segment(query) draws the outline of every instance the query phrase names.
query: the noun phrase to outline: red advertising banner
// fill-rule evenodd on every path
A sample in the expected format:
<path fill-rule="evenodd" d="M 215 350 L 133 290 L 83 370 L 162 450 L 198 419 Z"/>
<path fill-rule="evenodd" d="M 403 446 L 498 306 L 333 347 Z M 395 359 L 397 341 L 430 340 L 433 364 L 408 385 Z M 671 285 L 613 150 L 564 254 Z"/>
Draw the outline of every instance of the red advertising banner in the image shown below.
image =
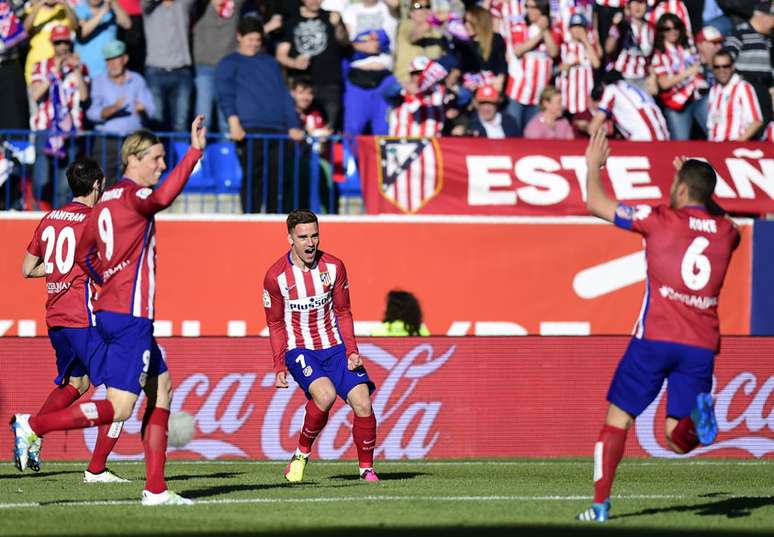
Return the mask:
<path fill-rule="evenodd" d="M 593 337 L 459 338 L 433 337 L 425 338 L 364 338 L 359 343 L 369 374 L 378 385 L 372 401 L 378 422 L 377 459 L 427 459 L 472 457 L 505 457 L 590 456 L 606 411 L 605 395 L 612 373 L 629 339 L 625 337 Z M 184 447 L 174 451 L 173 457 L 202 459 L 237 458 L 285 460 L 292 454 L 303 419 L 305 397 L 294 383 L 287 391 L 274 389 L 269 347 L 267 339 L 204 338 L 197 340 L 175 338 L 163 340 L 174 381 L 173 412 L 183 410 L 195 417 L 195 437 Z M 746 338 L 726 337 L 716 363 L 714 394 L 720 433 L 716 444 L 696 450 L 690 456 L 774 458 L 774 338 Z M 54 358 L 47 339 L 0 338 L 3 375 L 0 381 L 0 414 L 6 418 L 14 412 L 35 412 L 53 386 Z M 638 420 L 627 445 L 628 455 L 670 457 L 663 439 L 665 399 L 663 392 Z M 327 425 L 315 444 L 315 457 L 330 459 L 355 459 L 351 438 L 351 409 L 339 401 L 333 408 Z M 95 441 L 96 429 L 50 434 L 45 437 L 43 453 L 47 460 L 88 458 Z M 118 459 L 142 459 L 140 436 L 142 401 L 126 424 L 113 456 Z M 0 435 L 0 453 L 11 452 L 10 434 Z M 83 400 L 103 399 L 106 393 L 103 387 L 86 395 Z"/>
<path fill-rule="evenodd" d="M 494 140 L 452 137 L 433 139 L 378 137 L 359 137 L 358 142 L 361 181 L 366 208 L 369 214 L 392 213 L 463 215 L 528 215 L 532 216 L 585 215 L 586 141 L 552 141 L 516 139 Z M 721 205 L 731 212 L 748 214 L 774 212 L 774 145 L 765 143 L 653 142 L 614 142 L 603 178 L 610 195 L 623 202 L 651 204 L 668 203 L 670 188 L 674 175 L 673 161 L 676 156 L 705 159 L 715 167 L 719 176 L 715 194 Z"/>
<path fill-rule="evenodd" d="M 510 219 L 476 219 L 402 216 L 357 218 L 325 217 L 321 220 L 321 247 L 344 260 L 348 273 L 357 335 L 366 335 L 383 316 L 386 292 L 398 287 L 415 293 L 422 305 L 425 322 L 433 335 L 629 335 L 643 301 L 645 272 L 641 237 L 592 218 L 514 221 Z M 261 298 L 265 270 L 288 249 L 286 229 L 282 217 L 239 218 L 208 221 L 160 217 L 157 222 L 157 265 L 156 332 L 157 336 L 237 336 L 267 334 Z M 39 216 L 32 220 L 0 218 L 0 281 L 4 282 L 0 300 L 0 336 L 45 335 L 44 307 L 47 289 L 42 279 L 23 280 L 20 271 L 22 258 Z M 721 332 L 725 335 L 750 335 L 752 225 L 743 224 L 741 245 L 734 254 L 720 297 Z"/>

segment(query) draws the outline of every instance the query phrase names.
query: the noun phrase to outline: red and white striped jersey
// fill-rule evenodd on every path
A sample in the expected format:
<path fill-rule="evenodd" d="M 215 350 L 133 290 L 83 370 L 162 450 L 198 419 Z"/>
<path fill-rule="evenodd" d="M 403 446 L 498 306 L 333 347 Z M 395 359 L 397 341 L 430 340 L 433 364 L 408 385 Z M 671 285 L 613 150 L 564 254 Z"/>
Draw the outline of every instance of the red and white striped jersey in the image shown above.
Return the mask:
<path fill-rule="evenodd" d="M 572 15 L 578 13 L 583 15 L 590 25 L 593 20 L 594 4 L 594 0 L 558 0 L 558 10 L 551 13 L 554 25 L 562 39 L 566 41 L 571 40 L 569 29 L 569 22 Z"/>
<path fill-rule="evenodd" d="M 684 3 L 680 0 L 662 0 L 654 6 L 654 2 L 649 0 L 648 22 L 655 28 L 658 20 L 661 16 L 667 13 L 672 13 L 679 17 L 685 25 L 689 41 L 693 43 L 693 35 L 692 28 L 688 11 Z"/>
<path fill-rule="evenodd" d="M 126 177 L 104 192 L 91 214 L 82 239 L 77 246 L 77 262 L 102 285 L 95 306 L 96 311 L 108 311 L 153 319 L 156 287 L 156 245 L 155 214 L 169 206 L 183 189 L 194 167 L 203 154 L 201 150 L 189 148 L 184 157 L 159 187 L 154 190 L 142 186 Z"/>
<path fill-rule="evenodd" d="M 560 71 L 557 82 L 561 92 L 563 108 L 571 114 L 575 114 L 585 111 L 588 107 L 591 90 L 593 89 L 593 68 L 588 54 L 584 45 L 577 41 L 563 41 L 560 46 L 560 54 L 561 62 L 573 66 L 567 71 Z"/>
<path fill-rule="evenodd" d="M 27 248 L 27 252 L 42 259 L 44 266 L 48 297 L 46 304 L 46 322 L 48 327 L 60 327 L 79 328 L 94 326 L 92 299 L 95 290 L 92 281 L 75 262 L 76 246 L 82 235 L 89 215 L 92 209 L 82 203 L 73 201 L 56 210 L 47 213 L 40 221 Z"/>
<path fill-rule="evenodd" d="M 525 53 L 519 58 L 514 53 L 513 46 L 522 43 L 540 32 L 540 28 L 534 24 L 528 26 L 521 15 L 514 15 L 507 21 L 509 26 L 506 55 L 508 62 L 508 80 L 506 86 L 506 96 L 524 105 L 538 105 L 540 92 L 549 84 L 553 74 L 553 60 L 548 53 L 546 45 L 543 41 L 535 48 Z"/>
<path fill-rule="evenodd" d="M 737 141 L 751 123 L 762 120 L 762 115 L 756 94 L 752 86 L 735 73 L 725 86 L 716 82 L 709 91 L 707 124 L 708 130 L 708 140 L 716 142 Z"/>
<path fill-rule="evenodd" d="M 614 64 L 614 70 L 620 72 L 625 79 L 641 79 L 647 76 L 648 59 L 652 51 L 654 36 L 653 28 L 647 22 L 630 19 L 630 30 L 623 38 L 623 46 Z"/>
<path fill-rule="evenodd" d="M 626 0 L 596 0 L 596 4 L 600 6 L 608 7 L 613 8 L 621 8 L 625 7 Z"/>
<path fill-rule="evenodd" d="M 767 125 L 764 131 L 764 141 L 774 142 L 774 120 Z"/>
<path fill-rule="evenodd" d="M 651 62 L 654 71 L 657 76 L 673 76 L 680 73 L 691 65 L 699 61 L 698 57 L 691 50 L 665 42 L 665 52 L 654 51 Z M 672 109 L 681 110 L 691 98 L 693 98 L 703 79 L 700 74 L 686 79 L 666 90 L 660 92 L 659 97 L 666 106 Z"/>
<path fill-rule="evenodd" d="M 69 115 L 74 130 L 82 130 L 84 112 L 81 101 L 76 72 L 64 66 L 60 72 L 56 70 L 56 59 L 52 57 L 34 65 L 31 75 L 30 84 L 58 79 L 60 82 L 58 96 L 54 96 L 50 87 L 48 95 L 44 101 L 38 103 L 37 109 L 30 119 L 30 130 L 44 130 L 52 128 L 55 116 L 54 99 L 56 98 L 60 104 L 61 113 Z M 88 71 L 85 65 L 81 64 L 80 68 L 82 77 L 88 82 Z"/>
<path fill-rule="evenodd" d="M 636 141 L 658 141 L 669 140 L 667 124 L 658 106 L 652 97 L 635 86 L 625 81 L 620 81 L 606 86 L 599 104 L 599 109 L 612 119 L 615 125 L 627 140 Z"/>
<path fill-rule="evenodd" d="M 354 334 L 354 325 L 350 306 L 349 287 L 346 269 L 341 259 L 318 250 L 317 259 L 313 267 L 307 271 L 292 264 L 290 251 L 277 260 L 268 270 L 264 280 L 263 303 L 270 334 L 274 371 L 285 371 L 284 356 L 288 350 L 299 348 L 314 350 L 326 349 L 344 343 L 347 356 L 358 351 Z"/>
<path fill-rule="evenodd" d="M 403 92 L 401 101 L 390 110 L 388 118 L 389 132 L 390 136 L 409 137 L 433 137 L 440 136 L 444 125 L 445 113 L 444 103 L 446 88 L 441 84 L 437 84 L 427 91 L 415 94 Z"/>

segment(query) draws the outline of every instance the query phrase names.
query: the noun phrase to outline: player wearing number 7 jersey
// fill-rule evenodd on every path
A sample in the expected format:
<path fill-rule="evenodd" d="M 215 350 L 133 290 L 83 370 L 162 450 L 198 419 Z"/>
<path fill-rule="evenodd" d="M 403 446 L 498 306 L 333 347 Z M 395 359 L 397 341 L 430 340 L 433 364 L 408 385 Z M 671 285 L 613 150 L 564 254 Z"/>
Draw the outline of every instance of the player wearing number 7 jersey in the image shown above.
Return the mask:
<path fill-rule="evenodd" d="M 603 130 L 598 130 L 591 139 L 586 152 L 588 209 L 597 216 L 644 237 L 647 265 L 646 295 L 632 340 L 619 363 L 608 392 L 608 413 L 594 450 L 594 501 L 591 507 L 577 516 L 578 520 L 604 522 L 609 518 L 611 490 L 617 467 L 623 456 L 627 432 L 635 420 L 657 396 L 666 380 L 668 401 L 665 432 L 669 448 L 677 454 L 688 453 L 698 446 L 712 443 L 718 433 L 711 395 L 714 360 L 720 341 L 717 310 L 718 298 L 733 251 L 739 245 L 740 235 L 734 224 L 711 198 L 717 181 L 714 169 L 706 161 L 675 159 L 676 174 L 670 191 L 670 206 L 629 206 L 609 199 L 600 181 L 600 170 L 610 153 Z"/>
<path fill-rule="evenodd" d="M 95 305 L 98 330 L 107 347 L 102 363 L 93 365 L 93 382 L 107 385 L 107 399 L 73 406 L 61 411 L 29 418 L 28 427 L 17 429 L 16 438 L 32 440 L 50 431 L 76 429 L 126 420 L 131 414 L 140 392 L 144 389 L 148 401 L 142 423 L 142 440 L 145 454 L 146 484 L 142 494 L 142 505 L 187 504 L 192 502 L 167 490 L 164 473 L 172 382 L 163 355 L 153 336 L 156 255 L 155 214 L 169 206 L 183 189 L 206 144 L 206 130 L 202 127 L 203 115 L 193 121 L 191 128 L 191 146 L 181 161 L 157 189 L 152 189 L 166 168 L 164 147 L 159 138 L 149 131 L 138 131 L 127 137 L 122 146 L 121 157 L 125 169 L 123 178 L 103 194 L 92 212 L 76 251 L 76 261 L 103 285 Z"/>
<path fill-rule="evenodd" d="M 105 175 L 94 159 L 79 159 L 67 167 L 66 174 L 74 199 L 59 209 L 48 213 L 41 219 L 28 246 L 22 266 L 23 275 L 27 278 L 45 277 L 47 288 L 46 317 L 49 338 L 55 352 L 57 369 L 56 385 L 37 414 L 42 415 L 69 407 L 89 389 L 89 367 L 92 357 L 97 361 L 106 348 L 95 327 L 92 302 L 94 286 L 92 281 L 75 262 L 76 244 L 80 239 L 92 208 L 102 193 Z M 120 434 L 122 423 L 100 425 L 94 452 L 84 476 L 84 483 L 128 482 L 106 469 L 106 461 Z M 29 448 L 14 445 L 14 457 L 17 468 L 22 472 L 26 466 L 36 472 L 40 471 L 40 441 Z M 11 427 L 17 427 L 14 419 Z"/>

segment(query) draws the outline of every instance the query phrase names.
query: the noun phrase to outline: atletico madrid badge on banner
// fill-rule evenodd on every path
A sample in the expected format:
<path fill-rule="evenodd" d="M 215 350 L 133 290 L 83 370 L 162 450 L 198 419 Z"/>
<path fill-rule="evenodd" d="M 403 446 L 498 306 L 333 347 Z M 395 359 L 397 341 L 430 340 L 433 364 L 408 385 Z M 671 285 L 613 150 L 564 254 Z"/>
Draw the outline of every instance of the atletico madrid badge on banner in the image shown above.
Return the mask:
<path fill-rule="evenodd" d="M 405 213 L 416 213 L 440 191 L 443 183 L 443 175 L 440 149 L 436 140 L 429 138 L 407 138 L 379 137 L 376 144 L 379 164 L 379 187 L 381 195 Z"/>

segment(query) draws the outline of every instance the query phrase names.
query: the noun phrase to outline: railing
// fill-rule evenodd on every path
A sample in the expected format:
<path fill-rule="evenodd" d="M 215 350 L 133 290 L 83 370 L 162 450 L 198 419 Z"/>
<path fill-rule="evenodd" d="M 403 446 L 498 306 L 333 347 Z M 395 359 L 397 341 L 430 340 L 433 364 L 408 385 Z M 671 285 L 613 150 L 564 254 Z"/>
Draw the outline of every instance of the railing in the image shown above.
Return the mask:
<path fill-rule="evenodd" d="M 204 156 L 195 169 L 183 193 L 169 210 L 180 213 L 284 213 L 298 207 L 308 208 L 319 213 L 361 213 L 362 205 L 359 178 L 354 158 L 354 141 L 337 136 L 322 138 L 308 137 L 301 141 L 294 141 L 285 135 L 271 134 L 248 134 L 243 142 L 237 144 L 221 135 L 210 135 Z M 44 210 L 62 205 L 72 197 L 64 174 L 67 165 L 79 156 L 86 155 L 98 160 L 104 171 L 109 186 L 122 177 L 120 150 L 123 137 L 96 132 L 85 132 L 65 139 L 57 154 L 49 142 L 49 135 L 46 131 L 0 130 L 0 210 Z M 180 161 L 189 145 L 189 135 L 185 133 L 159 133 L 166 152 L 167 173 Z"/>

